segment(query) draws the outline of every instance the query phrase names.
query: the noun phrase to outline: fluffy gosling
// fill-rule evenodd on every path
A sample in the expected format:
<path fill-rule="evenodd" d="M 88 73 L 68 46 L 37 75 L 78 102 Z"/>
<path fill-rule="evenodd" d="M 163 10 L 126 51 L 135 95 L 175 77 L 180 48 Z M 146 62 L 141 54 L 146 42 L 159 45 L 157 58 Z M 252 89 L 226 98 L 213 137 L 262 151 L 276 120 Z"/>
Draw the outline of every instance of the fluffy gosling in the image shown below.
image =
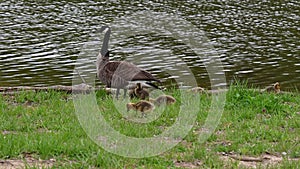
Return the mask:
<path fill-rule="evenodd" d="M 175 103 L 176 101 L 177 100 L 173 97 L 169 95 L 162 95 L 160 96 L 155 99 L 150 99 L 150 102 L 154 103 L 154 105 L 159 106 L 163 104 L 170 105 Z"/>
<path fill-rule="evenodd" d="M 191 89 L 189 89 L 190 92 L 197 93 L 204 93 L 205 91 L 205 89 L 201 87 L 195 87 Z"/>
<path fill-rule="evenodd" d="M 148 112 L 154 110 L 155 106 L 151 103 L 147 101 L 143 100 L 142 100 L 136 103 L 127 103 L 126 108 L 127 106 L 127 111 L 133 110 L 142 112 L 142 116 L 146 115 L 143 113 Z"/>
<path fill-rule="evenodd" d="M 144 100 L 149 100 L 149 92 L 147 90 L 143 89 L 142 85 L 141 83 L 137 83 L 136 86 L 136 88 L 135 89 L 130 91 L 129 93 L 130 99 L 137 98 Z"/>
<path fill-rule="evenodd" d="M 279 82 L 277 82 L 275 83 L 270 86 L 269 86 L 262 90 L 262 92 L 271 92 L 280 93 L 280 86 Z"/>

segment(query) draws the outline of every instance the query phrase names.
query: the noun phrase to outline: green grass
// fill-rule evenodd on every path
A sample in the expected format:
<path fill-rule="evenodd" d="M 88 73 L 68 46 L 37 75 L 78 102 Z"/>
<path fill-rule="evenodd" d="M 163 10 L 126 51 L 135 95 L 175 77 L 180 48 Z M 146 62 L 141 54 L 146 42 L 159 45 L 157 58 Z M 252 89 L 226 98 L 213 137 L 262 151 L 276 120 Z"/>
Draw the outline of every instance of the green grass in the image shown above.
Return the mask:
<path fill-rule="evenodd" d="M 284 160 L 273 168 L 297 168 L 299 161 L 291 161 L 287 158 L 300 158 L 300 122 L 300 104 L 300 95 L 295 93 L 276 94 L 268 93 L 260 93 L 254 90 L 250 90 L 245 84 L 238 83 L 232 85 L 226 95 L 226 102 L 220 122 L 211 136 L 203 143 L 198 142 L 198 134 L 203 130 L 203 125 L 209 114 L 212 96 L 207 94 L 196 95 L 192 94 L 186 95 L 175 89 L 170 89 L 164 93 L 174 96 L 177 100 L 176 104 L 163 108 L 157 108 L 151 113 L 147 114 L 148 123 L 141 123 L 133 122 L 142 120 L 139 113 L 134 111 L 126 112 L 125 105 L 129 100 L 122 100 L 116 101 L 102 91 L 96 92 L 96 103 L 104 119 L 115 130 L 124 135 L 137 138 L 145 138 L 159 135 L 172 126 L 178 116 L 182 115 L 184 120 L 190 117 L 188 113 L 184 115 L 180 114 L 180 107 L 187 112 L 192 112 L 198 109 L 192 106 L 198 103 L 200 108 L 197 112 L 194 125 L 181 142 L 173 148 L 157 156 L 142 158 L 127 158 L 108 152 L 96 144 L 93 137 L 89 137 L 84 128 L 80 125 L 80 121 L 76 115 L 73 101 L 77 97 L 61 92 L 24 92 L 14 95 L 0 95 L 0 159 L 23 159 L 25 154 L 30 154 L 37 159 L 56 159 L 53 168 L 166 168 L 174 168 L 182 163 L 191 164 L 200 161 L 200 168 L 238 168 L 237 162 L 227 162 L 221 159 L 220 153 L 258 157 L 263 154 L 267 153 L 275 155 L 285 153 Z M 89 125 L 98 126 L 98 115 L 96 114 Z M 185 131 L 183 126 L 181 131 L 176 131 L 172 138 L 179 139 L 180 133 Z M 100 132 L 101 128 L 95 127 L 90 133 Z"/>

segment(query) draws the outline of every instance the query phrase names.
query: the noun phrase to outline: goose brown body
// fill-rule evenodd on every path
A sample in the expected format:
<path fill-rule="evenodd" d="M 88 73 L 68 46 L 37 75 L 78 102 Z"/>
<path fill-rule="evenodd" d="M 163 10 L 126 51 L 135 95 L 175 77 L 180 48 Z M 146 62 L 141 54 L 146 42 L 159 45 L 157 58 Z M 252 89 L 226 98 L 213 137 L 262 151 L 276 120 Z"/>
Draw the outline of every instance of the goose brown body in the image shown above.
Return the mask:
<path fill-rule="evenodd" d="M 110 28 L 108 27 L 104 27 L 102 31 L 106 29 L 108 29 L 105 35 L 101 51 L 97 59 L 97 75 L 100 81 L 110 88 L 117 88 L 116 98 L 117 96 L 118 98 L 119 89 L 124 89 L 124 96 L 125 96 L 127 88 L 126 88 L 128 85 L 130 81 L 139 81 L 137 80 L 146 81 L 154 81 L 161 82 L 151 74 L 148 72 L 142 69 L 131 63 L 124 61 L 110 61 L 109 58 L 108 44 L 110 33 Z"/>

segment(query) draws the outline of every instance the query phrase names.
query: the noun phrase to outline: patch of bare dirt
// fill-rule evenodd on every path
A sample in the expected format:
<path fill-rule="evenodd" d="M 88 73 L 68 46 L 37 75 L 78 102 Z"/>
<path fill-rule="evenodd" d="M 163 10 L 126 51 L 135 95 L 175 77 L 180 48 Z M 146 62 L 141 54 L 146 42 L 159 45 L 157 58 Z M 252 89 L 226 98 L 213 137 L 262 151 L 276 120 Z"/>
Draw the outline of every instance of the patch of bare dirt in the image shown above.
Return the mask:
<path fill-rule="evenodd" d="M 44 161 L 38 160 L 31 161 L 25 160 L 0 160 L 0 169 L 22 169 L 28 167 L 45 168 L 51 168 L 53 166 L 53 162 L 52 162 L 48 160 L 47 161 L 43 160 Z"/>
<path fill-rule="evenodd" d="M 0 169 L 22 169 L 28 167 L 45 168 L 50 168 L 54 165 L 55 161 L 55 159 L 46 160 L 36 159 L 35 159 L 31 157 L 27 157 L 23 159 L 14 159 L 0 160 Z"/>
<path fill-rule="evenodd" d="M 4 130 L 2 131 L 0 131 L 0 135 L 3 134 L 1 135 L 15 134 L 19 134 L 23 132 L 14 131 Z M 55 131 L 49 130 L 45 128 L 38 128 L 36 131 L 36 132 L 41 133 L 53 133 L 57 131 Z"/>
<path fill-rule="evenodd" d="M 274 155 L 268 154 L 264 154 L 259 157 L 244 156 L 240 155 L 232 154 L 220 153 L 220 155 L 223 155 L 220 158 L 225 161 L 230 162 L 238 162 L 239 167 L 254 168 L 258 168 L 256 167 L 262 168 L 260 167 L 266 168 L 270 166 L 274 166 L 277 165 L 283 161 L 283 157 L 281 156 Z M 299 158 L 286 158 L 289 160 L 300 160 Z"/>
<path fill-rule="evenodd" d="M 219 140 L 212 142 L 216 145 L 221 145 L 227 147 L 232 145 L 232 142 L 231 141 L 223 140 Z"/>
<path fill-rule="evenodd" d="M 17 132 L 16 131 L 12 131 L 5 130 L 1 131 L 2 136 L 3 135 L 12 134 L 17 134 Z"/>
<path fill-rule="evenodd" d="M 198 161 L 191 162 L 179 161 L 174 161 L 175 168 L 176 167 L 187 168 L 191 169 L 196 168 L 200 168 L 198 167 L 202 165 L 202 163 L 199 159 Z"/>

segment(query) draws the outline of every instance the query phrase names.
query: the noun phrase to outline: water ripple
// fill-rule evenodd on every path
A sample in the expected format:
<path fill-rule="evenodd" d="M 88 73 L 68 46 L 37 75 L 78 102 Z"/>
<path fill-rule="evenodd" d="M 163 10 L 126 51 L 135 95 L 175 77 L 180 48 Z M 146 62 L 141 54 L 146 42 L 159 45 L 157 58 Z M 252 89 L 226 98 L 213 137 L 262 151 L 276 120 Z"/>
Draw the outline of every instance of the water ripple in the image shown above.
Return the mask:
<path fill-rule="evenodd" d="M 214 56 L 214 53 L 218 53 L 223 64 L 224 72 L 218 72 L 217 74 L 225 73 L 229 83 L 236 76 L 256 85 L 263 86 L 278 81 L 284 83 L 283 88 L 293 88 L 299 84 L 300 61 L 299 54 L 299 36 L 300 4 L 297 0 L 281 1 L 261 1 L 256 3 L 244 2 L 237 3 L 228 1 L 200 3 L 195 1 L 187 2 L 172 1 L 167 4 L 150 1 L 146 3 L 138 2 L 133 3 L 125 2 L 96 2 L 92 1 L 84 2 L 54 1 L 32 2 L 22 1 L 4 1 L 0 3 L 0 86 L 16 86 L 20 85 L 43 86 L 62 84 L 70 85 L 75 64 L 84 73 L 84 77 L 88 79 L 95 76 L 95 62 L 101 43 L 101 37 L 98 30 L 101 25 L 110 23 L 117 18 L 138 11 L 149 9 L 162 12 L 177 13 L 204 31 L 209 40 L 208 44 L 214 46 L 214 51 L 202 51 L 201 55 Z M 200 86 L 209 87 L 210 83 L 205 65 L 210 62 L 209 58 L 198 57 L 187 45 L 171 37 L 173 35 L 140 34 L 136 36 L 121 40 L 111 45 L 112 60 L 126 60 L 134 63 L 159 77 L 168 84 L 182 76 L 190 75 L 189 71 L 181 70 L 186 64 L 195 76 Z M 89 47 L 88 42 L 93 42 Z"/>

